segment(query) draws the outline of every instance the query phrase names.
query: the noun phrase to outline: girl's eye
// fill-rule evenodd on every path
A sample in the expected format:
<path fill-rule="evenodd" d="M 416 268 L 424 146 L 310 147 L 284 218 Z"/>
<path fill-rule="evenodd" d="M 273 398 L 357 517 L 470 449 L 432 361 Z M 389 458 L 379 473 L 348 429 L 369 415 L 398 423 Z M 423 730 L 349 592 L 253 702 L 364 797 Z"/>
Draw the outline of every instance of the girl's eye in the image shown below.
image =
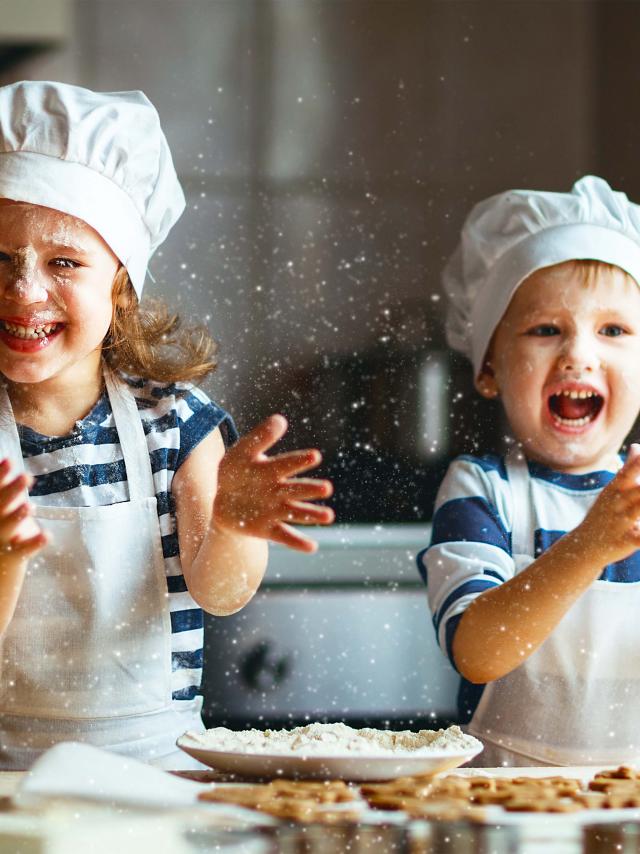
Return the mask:
<path fill-rule="evenodd" d="M 620 326 L 616 324 L 607 324 L 601 328 L 600 333 L 605 336 L 610 337 L 618 337 L 626 334 L 626 330 Z"/>
<path fill-rule="evenodd" d="M 67 268 L 76 268 L 81 265 L 77 262 L 68 258 L 56 258 L 51 262 L 56 266 Z"/>
<path fill-rule="evenodd" d="M 542 337 L 546 337 L 558 335 L 559 331 L 557 327 L 551 324 L 540 324 L 528 330 L 526 334 L 531 336 Z"/>

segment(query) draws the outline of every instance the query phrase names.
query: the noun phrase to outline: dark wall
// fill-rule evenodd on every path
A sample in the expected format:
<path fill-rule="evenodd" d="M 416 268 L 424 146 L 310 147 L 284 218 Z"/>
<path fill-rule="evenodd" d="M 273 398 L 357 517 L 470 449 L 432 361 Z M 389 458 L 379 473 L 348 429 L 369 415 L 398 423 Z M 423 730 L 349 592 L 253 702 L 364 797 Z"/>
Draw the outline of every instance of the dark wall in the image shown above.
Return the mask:
<path fill-rule="evenodd" d="M 243 430 L 274 409 L 292 416 L 290 444 L 316 444 L 327 451 L 327 468 L 338 480 L 338 518 L 383 521 L 428 518 L 435 488 L 447 459 L 460 451 L 500 446 L 505 430 L 498 413 L 474 394 L 466 364 L 444 353 L 439 275 L 469 208 L 479 199 L 513 186 L 565 190 L 581 175 L 595 171 L 640 201 L 636 108 L 639 85 L 640 2 L 634 0 L 156 0 L 76 0 L 76 25 L 57 61 L 33 59 L 3 74 L 3 79 L 54 76 L 102 89 L 142 88 L 158 106 L 188 198 L 189 209 L 152 264 L 156 289 L 187 315 L 206 322 L 220 342 L 220 368 L 206 388 L 233 411 Z"/>

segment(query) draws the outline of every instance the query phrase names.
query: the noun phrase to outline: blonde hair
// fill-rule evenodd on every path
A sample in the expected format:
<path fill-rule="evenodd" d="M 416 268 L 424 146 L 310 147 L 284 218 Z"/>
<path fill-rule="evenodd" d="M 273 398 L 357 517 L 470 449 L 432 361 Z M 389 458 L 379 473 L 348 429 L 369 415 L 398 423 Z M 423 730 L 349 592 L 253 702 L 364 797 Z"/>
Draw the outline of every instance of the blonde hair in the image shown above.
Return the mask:
<path fill-rule="evenodd" d="M 635 281 L 631 275 L 621 268 L 614 264 L 594 259 L 573 259 L 568 261 L 559 263 L 552 266 L 570 268 L 579 274 L 584 285 L 592 287 L 595 283 L 598 275 L 602 272 L 614 273 L 617 271 L 623 274 L 627 279 L 635 284 Z"/>
<path fill-rule="evenodd" d="M 198 382 L 216 368 L 215 354 L 217 347 L 204 324 L 183 326 L 181 319 L 161 299 L 146 299 L 139 303 L 126 269 L 121 266 L 114 278 L 112 289 L 113 314 L 109 330 L 103 342 L 103 354 L 110 367 L 141 378 L 170 383 L 175 382 Z"/>

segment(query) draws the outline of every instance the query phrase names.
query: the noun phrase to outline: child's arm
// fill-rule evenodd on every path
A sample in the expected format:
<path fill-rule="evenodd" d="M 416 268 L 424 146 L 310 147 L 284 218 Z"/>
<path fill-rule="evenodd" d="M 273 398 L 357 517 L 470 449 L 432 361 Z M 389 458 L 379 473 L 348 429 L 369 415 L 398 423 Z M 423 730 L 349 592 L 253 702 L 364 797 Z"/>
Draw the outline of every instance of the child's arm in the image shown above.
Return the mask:
<path fill-rule="evenodd" d="M 527 568 L 506 582 L 480 595 L 468 606 L 459 623 L 453 641 L 453 656 L 459 672 L 470 681 L 481 684 L 500 678 L 513 670 L 532 654 L 551 633 L 569 609 L 589 586 L 597 579 L 606 565 L 624 559 L 640 547 L 640 446 L 633 445 L 623 468 L 602 492 L 581 524 L 556 542 Z"/>
<path fill-rule="evenodd" d="M 0 636 L 4 633 L 13 616 L 22 585 L 29 558 L 39 551 L 48 541 L 47 535 L 35 526 L 29 505 L 24 497 L 31 480 L 28 475 L 22 474 L 12 478 L 9 461 L 5 459 L 0 462 Z M 25 520 L 29 520 L 32 530 L 27 529 Z M 23 526 L 23 534 L 19 531 Z M 23 535 L 26 530 L 27 538 Z"/>
<path fill-rule="evenodd" d="M 331 508 L 312 505 L 310 501 L 328 497 L 332 491 L 331 482 L 294 476 L 317 466 L 322 458 L 316 450 L 296 451 L 268 457 L 265 452 L 284 435 L 287 425 L 283 416 L 272 416 L 226 451 L 219 430 L 215 430 L 197 446 L 174 476 L 172 491 L 175 498 L 181 560 L 187 586 L 195 601 L 208 612 L 220 615 L 231 614 L 243 607 L 257 591 L 266 567 L 268 539 L 302 551 L 314 551 L 315 543 L 292 528 L 289 524 L 328 524 L 334 519 Z"/>

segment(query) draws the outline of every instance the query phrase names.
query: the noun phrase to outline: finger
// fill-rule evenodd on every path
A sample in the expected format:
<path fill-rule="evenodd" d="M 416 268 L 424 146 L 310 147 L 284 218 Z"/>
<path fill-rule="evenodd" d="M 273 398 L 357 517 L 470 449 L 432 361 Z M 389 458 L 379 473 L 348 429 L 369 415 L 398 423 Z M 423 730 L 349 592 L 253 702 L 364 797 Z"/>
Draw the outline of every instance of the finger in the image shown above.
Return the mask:
<path fill-rule="evenodd" d="M 12 472 L 12 464 L 9 458 L 0 459 L 0 489 L 8 485 L 14 479 Z M 33 476 L 23 471 L 18 476 L 22 476 L 26 478 L 28 489 L 33 484 L 34 480 Z"/>
<path fill-rule="evenodd" d="M 315 468 L 322 462 L 322 454 L 316 449 L 306 449 L 287 452 L 268 458 L 268 464 L 271 471 L 280 480 L 285 479 Z"/>
<path fill-rule="evenodd" d="M 30 514 L 30 509 L 28 504 L 25 502 L 8 515 L 0 518 L 0 540 L 7 541 L 13 537 L 20 522 Z"/>
<path fill-rule="evenodd" d="M 640 525 L 640 501 L 637 497 L 633 500 L 630 500 L 621 504 L 621 505 L 617 510 L 619 516 L 631 521 L 636 520 Z"/>
<path fill-rule="evenodd" d="M 15 510 L 17 505 L 18 500 L 28 489 L 31 479 L 27 474 L 23 473 L 15 478 L 5 486 L 0 489 L 0 516 L 5 516 Z"/>
<path fill-rule="evenodd" d="M 249 452 L 251 456 L 257 456 L 264 453 L 268 450 L 282 438 L 286 432 L 288 425 L 286 418 L 279 414 L 274 414 L 267 418 L 240 439 L 233 448 Z"/>
<path fill-rule="evenodd" d="M 290 498 L 295 500 L 314 499 L 322 499 L 330 497 L 333 493 L 333 485 L 331 481 L 308 478 L 297 478 L 290 481 L 285 481 L 282 488 Z"/>
<path fill-rule="evenodd" d="M 307 553 L 312 553 L 317 551 L 318 546 L 317 542 L 302 534 L 284 522 L 280 522 L 275 524 L 270 532 L 269 538 L 273 541 L 295 550 Z"/>
<path fill-rule="evenodd" d="M 50 537 L 46 532 L 42 531 L 36 535 L 26 540 L 22 541 L 17 540 L 17 538 L 13 538 L 8 546 L 5 546 L 4 551 L 9 552 L 13 555 L 19 557 L 27 557 L 31 556 L 39 551 L 50 542 Z"/>
<path fill-rule="evenodd" d="M 632 444 L 629 449 L 629 452 L 623 466 L 618 472 L 607 488 L 613 490 L 617 489 L 626 490 L 640 485 L 640 445 Z"/>
<path fill-rule="evenodd" d="M 285 508 L 285 521 L 296 524 L 329 524 L 334 521 L 335 515 L 333 509 L 329 507 L 316 505 L 304 502 L 300 502 L 290 501 Z"/>
<path fill-rule="evenodd" d="M 5 485 L 5 483 L 9 481 L 9 479 L 11 468 L 11 464 L 9 458 L 3 458 L 0 462 L 0 487 Z"/>

